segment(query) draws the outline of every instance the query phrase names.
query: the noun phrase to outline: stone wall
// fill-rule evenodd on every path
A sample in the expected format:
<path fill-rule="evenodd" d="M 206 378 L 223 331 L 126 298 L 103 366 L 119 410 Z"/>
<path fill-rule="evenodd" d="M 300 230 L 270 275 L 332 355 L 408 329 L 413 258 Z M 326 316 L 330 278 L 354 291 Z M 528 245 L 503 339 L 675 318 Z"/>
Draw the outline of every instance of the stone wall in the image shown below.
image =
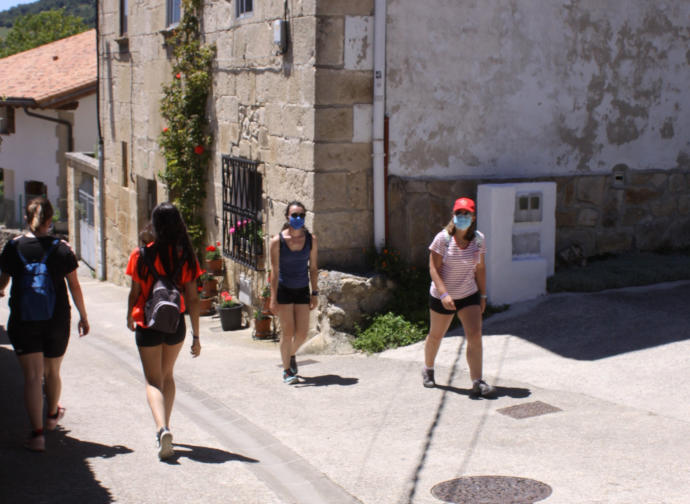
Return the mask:
<path fill-rule="evenodd" d="M 529 181 L 553 181 L 557 183 L 556 228 L 556 251 L 574 244 L 579 245 L 587 257 L 608 253 L 617 253 L 633 250 L 677 249 L 690 246 L 690 166 L 682 164 L 672 170 L 656 170 L 632 171 L 620 164 L 609 175 L 589 175 L 565 177 L 538 177 Z M 525 179 L 433 180 L 406 179 L 392 176 L 389 180 L 389 238 L 391 246 L 400 251 L 403 259 L 423 267 L 428 259 L 428 245 L 435 234 L 450 220 L 453 200 L 461 196 L 476 198 L 477 185 L 483 183 L 520 182 Z"/>

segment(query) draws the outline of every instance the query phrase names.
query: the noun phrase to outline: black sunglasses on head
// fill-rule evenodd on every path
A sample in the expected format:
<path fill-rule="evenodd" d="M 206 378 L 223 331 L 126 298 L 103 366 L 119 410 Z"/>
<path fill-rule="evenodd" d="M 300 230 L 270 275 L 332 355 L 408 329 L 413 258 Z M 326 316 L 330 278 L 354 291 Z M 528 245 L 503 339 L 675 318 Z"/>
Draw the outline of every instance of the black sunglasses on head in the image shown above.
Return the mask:
<path fill-rule="evenodd" d="M 300 218 L 304 219 L 305 217 L 305 213 L 294 213 L 290 214 L 290 217 L 295 218 Z"/>

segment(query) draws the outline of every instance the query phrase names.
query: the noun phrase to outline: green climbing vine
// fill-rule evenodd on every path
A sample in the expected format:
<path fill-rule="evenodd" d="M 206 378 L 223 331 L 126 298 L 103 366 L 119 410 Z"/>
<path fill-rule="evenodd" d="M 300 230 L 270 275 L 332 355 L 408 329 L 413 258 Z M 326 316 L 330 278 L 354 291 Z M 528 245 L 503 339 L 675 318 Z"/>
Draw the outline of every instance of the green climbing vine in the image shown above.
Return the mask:
<path fill-rule="evenodd" d="M 168 42 L 174 49 L 175 58 L 172 71 L 172 82 L 163 86 L 163 97 L 161 101 L 161 113 L 166 123 L 159 140 L 166 160 L 166 167 L 158 176 L 169 188 L 170 200 L 176 204 L 184 218 L 194 246 L 199 251 L 206 234 L 201 210 L 206 194 L 206 177 L 210 156 L 209 147 L 212 141 L 206 109 L 212 83 L 212 63 L 215 56 L 215 45 L 202 45 L 200 23 L 202 0 L 183 0 L 183 14 L 180 23 L 172 32 Z"/>

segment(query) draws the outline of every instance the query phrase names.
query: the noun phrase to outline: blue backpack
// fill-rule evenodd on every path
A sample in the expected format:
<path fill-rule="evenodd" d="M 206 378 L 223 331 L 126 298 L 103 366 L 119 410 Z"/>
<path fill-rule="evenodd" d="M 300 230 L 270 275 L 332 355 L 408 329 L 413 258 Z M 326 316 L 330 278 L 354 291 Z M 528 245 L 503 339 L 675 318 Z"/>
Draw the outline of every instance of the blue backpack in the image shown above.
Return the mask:
<path fill-rule="evenodd" d="M 40 262 L 29 263 L 19 250 L 18 243 L 14 241 L 17 253 L 25 268 L 20 277 L 20 298 L 19 303 L 21 321 L 41 321 L 50 320 L 53 316 L 56 298 L 54 285 L 46 264 L 47 258 L 58 245 L 59 241 L 56 238 Z"/>

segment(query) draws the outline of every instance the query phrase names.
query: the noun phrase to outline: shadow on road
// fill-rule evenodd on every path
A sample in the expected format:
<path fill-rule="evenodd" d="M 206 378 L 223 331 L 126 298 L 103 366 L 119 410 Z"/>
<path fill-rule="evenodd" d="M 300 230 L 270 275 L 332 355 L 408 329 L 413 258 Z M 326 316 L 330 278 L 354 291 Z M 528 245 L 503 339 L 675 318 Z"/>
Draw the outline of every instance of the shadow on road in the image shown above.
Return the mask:
<path fill-rule="evenodd" d="M 0 346 L 0 428 L 0 502 L 42 503 L 73 502 L 86 502 L 96 504 L 109 503 L 114 501 L 110 491 L 102 486 L 91 471 L 88 459 L 100 457 L 107 458 L 133 452 L 129 448 L 122 446 L 110 446 L 77 439 L 69 435 L 70 431 L 60 428 L 46 434 L 46 453 L 32 453 L 22 447 L 29 430 L 28 417 L 24 408 L 23 391 L 23 380 L 20 367 L 11 346 Z M 0 326 L 0 345 L 10 345 L 4 326 Z"/>
<path fill-rule="evenodd" d="M 502 397 L 521 398 L 525 398 L 531 395 L 530 389 L 515 387 L 510 387 L 494 386 L 494 392 L 489 396 L 485 397 L 481 397 L 474 394 L 471 389 L 464 389 L 448 385 L 441 385 L 437 384 L 434 388 L 467 396 L 472 399 L 485 399 L 494 400 Z"/>
<path fill-rule="evenodd" d="M 672 287 L 623 291 L 612 291 L 586 294 L 549 296 L 527 312 L 510 317 L 510 310 L 503 316 L 492 317 L 484 322 L 484 334 L 512 334 L 564 357 L 580 360 L 596 360 L 612 356 L 690 339 L 690 326 L 687 322 L 687 308 L 690 295 L 690 283 Z"/>
<path fill-rule="evenodd" d="M 299 383 L 294 385 L 295 387 L 314 386 L 328 386 L 333 385 L 346 386 L 358 384 L 359 378 L 342 377 L 338 375 L 330 374 L 311 377 L 299 376 Z"/>
<path fill-rule="evenodd" d="M 174 443 L 175 455 L 165 462 L 177 464 L 178 459 L 183 457 L 201 463 L 219 464 L 231 461 L 237 461 L 251 463 L 258 463 L 259 460 L 218 449 L 201 446 Z"/>

